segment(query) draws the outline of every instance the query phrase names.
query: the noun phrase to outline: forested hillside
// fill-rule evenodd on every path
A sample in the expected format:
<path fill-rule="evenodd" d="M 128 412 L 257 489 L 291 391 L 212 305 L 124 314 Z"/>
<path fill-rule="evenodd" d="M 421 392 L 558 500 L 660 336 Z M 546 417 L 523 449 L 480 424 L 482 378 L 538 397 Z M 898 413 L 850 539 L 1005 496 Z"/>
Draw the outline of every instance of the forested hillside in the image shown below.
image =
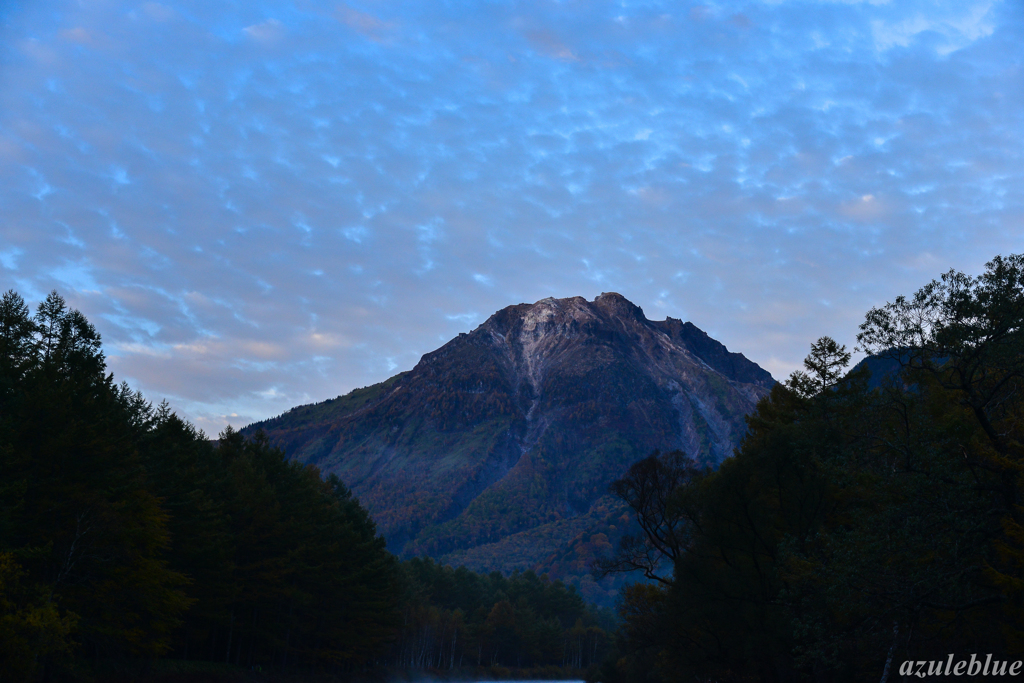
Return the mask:
<path fill-rule="evenodd" d="M 581 676 L 610 683 L 690 681 L 848 682 L 907 678 L 919 661 L 927 672 L 982 657 L 999 674 L 1024 654 L 1024 255 L 994 259 L 978 278 L 951 271 L 914 294 L 869 311 L 857 341 L 872 359 L 847 373 L 851 353 L 827 336 L 812 345 L 803 370 L 772 389 L 748 420 L 748 433 L 734 456 L 713 469 L 681 452 L 655 453 L 634 463 L 608 489 L 619 503 L 602 508 L 606 532 L 578 533 L 569 552 L 546 557 L 546 565 L 563 573 L 580 572 L 579 557 L 594 558 L 588 571 L 648 578 L 623 590 L 617 632 L 611 613 L 589 608 L 575 590 L 534 572 L 480 574 L 421 558 L 398 562 L 366 512 L 337 478 L 287 459 L 259 434 L 250 439 L 229 430 L 214 444 L 162 406 L 155 408 L 106 373 L 98 336 L 86 319 L 52 293 L 33 316 L 19 296 L 9 291 L 0 304 L 0 669 L 9 681 L 143 679 L 185 664 L 206 666 L 204 680 L 258 666 L 272 671 L 337 674 L 459 670 L 471 676 Z"/>
<path fill-rule="evenodd" d="M 715 465 L 731 454 L 746 431 L 744 418 L 775 383 L 770 374 L 740 354 L 732 352 L 693 325 L 672 319 L 653 321 L 622 295 L 609 291 L 589 301 L 579 296 L 504 307 L 475 329 L 424 355 L 415 367 L 384 382 L 316 405 L 299 406 L 279 416 L 244 428 L 246 435 L 262 430 L 292 458 L 338 474 L 364 502 L 388 539 L 389 549 L 404 558 L 426 554 L 447 564 L 463 564 L 482 571 L 536 568 L 573 582 L 592 599 L 613 604 L 619 583 L 596 581 L 586 568 L 593 556 L 585 543 L 601 543 L 601 534 L 615 541 L 623 525 L 609 521 L 623 512 L 608 496 L 608 483 L 655 449 L 684 448 L 693 458 Z"/>
<path fill-rule="evenodd" d="M 88 321 L 52 292 L 32 316 L 21 296 L 8 291 L 0 302 L 0 676 L 4 681 L 129 679 L 188 661 L 209 675 L 258 667 L 281 671 L 350 673 L 369 666 L 436 667 L 585 667 L 602 658 L 609 643 L 609 617 L 593 614 L 573 590 L 533 574 L 483 576 L 415 561 L 401 564 L 387 550 L 370 517 L 336 476 L 323 477 L 316 467 L 287 460 L 259 434 L 249 439 L 229 429 L 214 443 L 162 405 L 156 408 L 107 373 L 98 333 Z"/>
<path fill-rule="evenodd" d="M 748 420 L 749 432 L 737 454 L 713 472 L 674 455 L 649 458 L 634 465 L 614 489 L 643 522 L 645 533 L 628 539 L 601 566 L 607 571 L 646 571 L 660 580 L 628 589 L 622 605 L 622 657 L 605 665 L 602 680 L 833 681 L 897 680 L 950 666 L 955 675 L 989 673 L 1003 673 L 1024 655 L 1024 255 L 994 259 L 978 278 L 951 271 L 914 294 L 868 312 L 857 341 L 873 360 L 844 375 L 851 354 L 826 336 L 813 345 L 803 370 L 775 388 Z"/>

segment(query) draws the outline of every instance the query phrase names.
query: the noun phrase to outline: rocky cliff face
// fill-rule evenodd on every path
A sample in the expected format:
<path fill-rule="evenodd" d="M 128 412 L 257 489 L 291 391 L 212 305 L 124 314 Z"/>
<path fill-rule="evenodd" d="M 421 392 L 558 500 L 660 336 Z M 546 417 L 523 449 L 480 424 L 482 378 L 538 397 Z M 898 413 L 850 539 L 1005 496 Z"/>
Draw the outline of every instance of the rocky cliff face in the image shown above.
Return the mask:
<path fill-rule="evenodd" d="M 321 404 L 296 408 L 281 416 L 246 428 L 249 433 L 261 428 L 291 456 L 338 474 L 369 509 L 395 552 L 458 557 L 479 568 L 501 568 L 509 548 L 496 546 L 510 538 L 550 549 L 578 533 L 583 519 L 627 466 L 655 450 L 682 449 L 697 460 L 715 465 L 730 454 L 745 432 L 744 417 L 775 382 L 768 373 L 738 353 L 733 353 L 688 322 L 647 320 L 641 309 L 616 293 L 605 293 L 590 302 L 582 298 L 552 299 L 506 307 L 476 329 L 425 355 L 414 369 L 382 383 Z"/>

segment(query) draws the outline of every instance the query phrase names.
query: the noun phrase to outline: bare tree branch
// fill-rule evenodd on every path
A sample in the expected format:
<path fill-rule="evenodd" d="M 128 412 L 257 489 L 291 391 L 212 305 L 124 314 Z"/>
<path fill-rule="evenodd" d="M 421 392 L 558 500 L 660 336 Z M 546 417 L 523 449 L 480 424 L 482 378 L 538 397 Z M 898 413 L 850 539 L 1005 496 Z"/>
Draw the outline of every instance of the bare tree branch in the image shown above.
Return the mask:
<path fill-rule="evenodd" d="M 631 466 L 625 476 L 611 484 L 610 491 L 631 507 L 642 534 L 623 536 L 615 555 L 594 561 L 591 568 L 600 578 L 609 574 L 640 571 L 648 578 L 666 585 L 672 585 L 672 579 L 664 571 L 665 565 L 673 565 L 687 547 L 695 521 L 690 518 L 678 499 L 679 491 L 705 474 L 706 470 L 698 468 L 679 450 L 662 456 L 657 452 Z"/>

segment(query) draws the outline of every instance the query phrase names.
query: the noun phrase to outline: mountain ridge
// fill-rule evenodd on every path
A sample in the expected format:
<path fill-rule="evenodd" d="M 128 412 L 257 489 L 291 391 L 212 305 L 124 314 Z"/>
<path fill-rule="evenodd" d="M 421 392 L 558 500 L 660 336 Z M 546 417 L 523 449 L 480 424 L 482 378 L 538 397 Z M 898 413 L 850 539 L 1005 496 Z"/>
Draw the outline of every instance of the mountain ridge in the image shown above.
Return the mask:
<path fill-rule="evenodd" d="M 454 553 L 461 557 L 532 529 L 543 535 L 547 525 L 583 516 L 606 497 L 607 486 L 631 464 L 654 450 L 682 449 L 699 462 L 714 466 L 730 455 L 745 432 L 744 417 L 775 383 L 770 374 L 739 353 L 732 352 L 691 323 L 672 319 L 652 321 L 622 295 L 611 291 L 588 301 L 581 296 L 505 306 L 473 330 L 424 355 L 414 368 L 375 385 L 321 403 L 297 407 L 277 417 L 247 426 L 243 434 L 261 429 L 291 457 L 338 474 L 370 510 L 393 551 L 405 555 L 426 553 L 441 558 Z M 477 568 L 487 569 L 486 553 L 479 551 Z M 580 523 L 559 526 L 579 534 Z M 491 568 L 502 569 L 502 558 L 494 558 Z"/>

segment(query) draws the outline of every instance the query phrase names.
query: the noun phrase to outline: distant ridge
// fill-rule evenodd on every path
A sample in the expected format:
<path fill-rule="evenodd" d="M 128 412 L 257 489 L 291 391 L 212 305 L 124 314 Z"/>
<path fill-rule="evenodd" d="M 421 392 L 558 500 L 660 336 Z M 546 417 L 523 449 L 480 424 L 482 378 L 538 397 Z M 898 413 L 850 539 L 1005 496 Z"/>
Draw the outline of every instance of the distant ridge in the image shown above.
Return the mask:
<path fill-rule="evenodd" d="M 393 551 L 405 555 L 425 553 L 485 570 L 533 567 L 564 550 L 580 534 L 617 516 L 615 504 L 607 498 L 607 486 L 634 462 L 656 450 L 683 449 L 696 460 L 715 466 L 732 453 L 746 431 L 744 417 L 775 383 L 770 374 L 739 353 L 734 353 L 689 322 L 647 320 L 642 310 L 617 293 L 604 293 L 591 302 L 579 296 L 504 307 L 475 329 L 424 355 L 416 366 L 381 383 L 322 403 L 296 407 L 281 416 L 245 427 L 246 434 L 261 429 L 292 457 L 338 474 L 370 510 Z"/>

